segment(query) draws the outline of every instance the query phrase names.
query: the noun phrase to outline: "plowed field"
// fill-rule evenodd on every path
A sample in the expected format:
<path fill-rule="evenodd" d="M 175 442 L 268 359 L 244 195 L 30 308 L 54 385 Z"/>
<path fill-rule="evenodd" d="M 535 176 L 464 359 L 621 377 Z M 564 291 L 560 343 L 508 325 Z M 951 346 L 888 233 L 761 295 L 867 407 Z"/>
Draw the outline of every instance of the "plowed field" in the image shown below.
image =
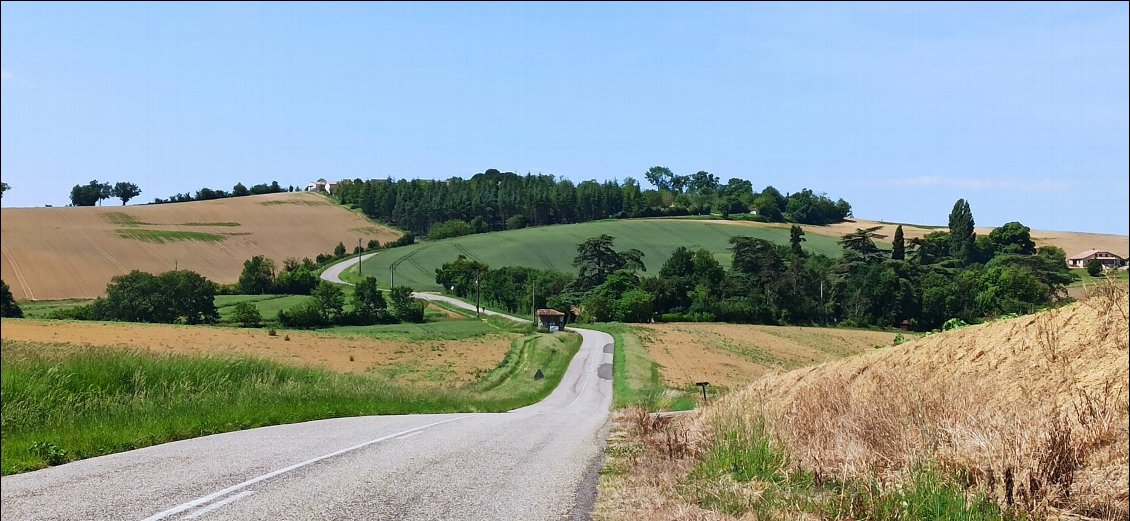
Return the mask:
<path fill-rule="evenodd" d="M 396 231 L 379 226 L 315 193 L 285 193 L 161 205 L 2 209 L 1 271 L 16 300 L 52 300 L 70 298 L 92 298 L 103 294 L 111 278 L 135 269 L 157 273 L 177 268 L 191 270 L 221 284 L 237 281 L 244 261 L 255 255 L 265 255 L 280 265 L 287 257 L 311 257 L 331 252 L 340 241 L 351 251 L 359 239 L 385 242 L 400 236 Z"/>

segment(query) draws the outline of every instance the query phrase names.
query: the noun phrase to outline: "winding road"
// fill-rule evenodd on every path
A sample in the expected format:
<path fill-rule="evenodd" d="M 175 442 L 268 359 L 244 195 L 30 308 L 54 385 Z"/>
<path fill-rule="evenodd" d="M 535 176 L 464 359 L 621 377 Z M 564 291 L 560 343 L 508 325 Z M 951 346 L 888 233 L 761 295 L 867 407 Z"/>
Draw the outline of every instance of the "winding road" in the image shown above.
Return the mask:
<path fill-rule="evenodd" d="M 115 520 L 212 519 L 421 519 L 535 520 L 588 519 L 595 491 L 611 402 L 612 338 L 603 332 L 575 329 L 584 339 L 559 386 L 542 402 L 506 413 L 447 414 L 351 417 L 261 428 L 185 440 L 0 478 L 3 519 L 111 519 Z M 339 282 L 340 272 L 358 261 L 352 258 L 327 270 L 322 277 Z M 416 294 L 421 298 L 447 301 L 473 310 L 469 304 L 437 295 Z"/>

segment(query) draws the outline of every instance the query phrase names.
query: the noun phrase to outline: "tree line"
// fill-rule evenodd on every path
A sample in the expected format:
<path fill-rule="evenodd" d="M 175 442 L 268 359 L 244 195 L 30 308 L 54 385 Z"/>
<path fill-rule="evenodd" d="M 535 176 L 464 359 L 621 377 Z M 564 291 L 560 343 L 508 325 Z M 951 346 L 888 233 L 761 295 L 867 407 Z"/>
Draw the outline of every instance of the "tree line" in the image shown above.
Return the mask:
<path fill-rule="evenodd" d="M 896 229 L 890 251 L 879 247 L 875 241 L 887 238 L 875 228 L 858 229 L 841 237 L 842 256 L 836 259 L 804 249 L 805 235 L 800 226 L 792 226 L 789 246 L 740 235 L 731 239 L 732 266 L 725 270 L 710 251 L 677 247 L 655 276 L 646 276 L 641 251 L 616 251 L 612 235 L 595 236 L 578 245 L 574 275 L 511 267 L 494 270 L 480 262 L 461 257 L 438 268 L 436 281 L 453 294 L 466 297 L 480 290 L 485 301 L 511 311 L 546 305 L 568 313 L 569 320 L 642 322 L 653 321 L 716 321 L 763 324 L 873 326 L 933 330 L 952 320 L 970 323 L 994 317 L 1031 312 L 1066 298 L 1066 286 L 1076 278 L 1067 268 L 1064 250 L 1054 247 L 1035 247 L 1029 228 L 1018 222 L 1009 223 L 984 236 L 975 235 L 973 215 L 966 200 L 958 200 L 951 213 L 949 229 L 906 241 L 901 225 Z M 539 294 L 537 302 L 528 300 L 532 289 Z"/>
<path fill-rule="evenodd" d="M 121 199 L 123 207 L 130 200 L 140 195 L 142 190 L 135 184 L 130 182 L 118 182 L 112 185 L 107 182 L 101 182 L 97 180 L 93 180 L 85 185 L 76 185 L 71 189 L 70 198 L 72 206 L 89 206 L 100 205 L 101 201 L 112 197 Z"/>
<path fill-rule="evenodd" d="M 717 176 L 704 171 L 685 176 L 676 175 L 665 167 L 652 167 L 644 175 L 657 188 L 644 190 L 635 179 L 573 182 L 550 175 L 522 175 L 490 169 L 466 180 L 456 177 L 446 180 L 342 180 L 332 194 L 343 204 L 356 207 L 371 218 L 432 239 L 541 225 L 585 222 L 600 219 L 650 217 L 720 213 L 723 217 L 740 216 L 748 219 L 773 222 L 796 222 L 804 224 L 826 224 L 840 222 L 851 215 L 851 205 L 841 199 L 834 201 L 809 189 L 786 195 L 771 186 L 756 192 L 749 181 L 737 178 L 722 184 Z"/>
<path fill-rule="evenodd" d="M 240 182 L 233 186 L 231 192 L 220 189 L 213 189 L 205 187 L 198 190 L 193 194 L 188 192 L 175 194 L 166 198 L 155 198 L 151 204 L 161 204 L 183 202 L 199 201 L 275 193 L 294 192 L 295 188 L 291 186 L 282 188 L 276 180 L 268 184 L 259 184 L 253 185 L 249 188 Z"/>

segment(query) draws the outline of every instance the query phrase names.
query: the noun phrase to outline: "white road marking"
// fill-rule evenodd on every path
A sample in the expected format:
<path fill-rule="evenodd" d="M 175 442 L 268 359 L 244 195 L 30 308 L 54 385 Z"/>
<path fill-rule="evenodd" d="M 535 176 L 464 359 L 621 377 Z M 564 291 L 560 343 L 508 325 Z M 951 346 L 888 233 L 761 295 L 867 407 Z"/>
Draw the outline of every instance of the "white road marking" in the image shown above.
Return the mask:
<path fill-rule="evenodd" d="M 211 504 L 185 517 L 184 519 L 195 519 L 201 517 L 207 513 L 250 495 L 254 494 L 254 491 L 244 491 L 228 497 L 220 501 Z"/>
<path fill-rule="evenodd" d="M 423 431 L 417 431 L 402 436 L 396 439 L 401 440 L 406 439 L 423 433 Z"/>
<path fill-rule="evenodd" d="M 158 521 L 209 502 L 235 491 L 311 464 L 352 451 L 393 438 L 432 427 L 470 417 L 469 415 L 445 420 L 414 428 L 365 442 L 354 446 L 314 458 L 256 477 L 213 493 L 182 504 L 144 519 L 143 521 Z"/>

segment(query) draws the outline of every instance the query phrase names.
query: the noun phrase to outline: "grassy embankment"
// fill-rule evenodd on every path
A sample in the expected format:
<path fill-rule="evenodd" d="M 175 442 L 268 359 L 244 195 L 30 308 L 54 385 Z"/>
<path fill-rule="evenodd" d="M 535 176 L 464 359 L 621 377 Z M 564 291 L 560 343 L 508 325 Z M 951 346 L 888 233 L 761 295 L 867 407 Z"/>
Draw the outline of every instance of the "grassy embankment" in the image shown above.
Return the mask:
<path fill-rule="evenodd" d="M 567 272 L 575 271 L 572 265 L 578 244 L 589 238 L 603 234 L 614 235 L 617 250 L 636 248 L 643 252 L 648 274 L 657 272 L 676 247 L 681 245 L 693 250 L 704 248 L 712 252 L 722 265 L 727 267 L 731 264 L 730 237 L 745 236 L 765 239 L 780 244 L 789 244 L 789 232 L 787 228 L 745 225 L 724 221 L 673 219 L 653 220 L 609 220 L 567 225 L 556 225 L 471 235 L 436 241 L 428 241 L 405 247 L 382 251 L 365 261 L 362 266 L 363 273 L 377 277 L 383 286 L 390 282 L 390 266 L 397 261 L 396 283 L 424 291 L 437 291 L 441 289 L 435 282 L 435 269 L 461 255 L 480 260 L 493 268 L 508 266 L 523 266 Z M 809 233 L 804 248 L 838 258 L 842 251 L 835 238 Z"/>
<path fill-rule="evenodd" d="M 185 438 L 269 425 L 355 415 L 462 412 L 496 412 L 508 410 L 540 401 L 556 387 L 581 342 L 579 335 L 526 335 L 516 339 L 500 364 L 471 384 L 456 388 L 439 385 L 412 386 L 395 381 L 397 367 L 357 375 L 290 366 L 258 359 L 158 355 L 136 350 L 4 341 L 0 350 L 2 361 L 2 452 L 0 470 L 5 475 L 61 463 Z M 460 339 L 507 331 L 529 331 L 526 327 L 507 322 L 464 320 L 450 320 L 421 324 L 400 324 L 341 329 L 340 333 L 395 339 Z M 532 374 L 540 368 L 546 377 L 535 381 Z"/>
<path fill-rule="evenodd" d="M 1126 519 L 1130 512 L 1126 497 L 1127 471 L 1127 295 L 1125 286 L 1110 284 L 1093 298 L 1067 307 L 935 335 L 822 366 L 763 377 L 745 389 L 733 393 L 694 417 L 673 420 L 652 418 L 642 409 L 619 411 L 617 424 L 629 426 L 611 436 L 595 519 L 658 518 L 707 519 Z"/>

